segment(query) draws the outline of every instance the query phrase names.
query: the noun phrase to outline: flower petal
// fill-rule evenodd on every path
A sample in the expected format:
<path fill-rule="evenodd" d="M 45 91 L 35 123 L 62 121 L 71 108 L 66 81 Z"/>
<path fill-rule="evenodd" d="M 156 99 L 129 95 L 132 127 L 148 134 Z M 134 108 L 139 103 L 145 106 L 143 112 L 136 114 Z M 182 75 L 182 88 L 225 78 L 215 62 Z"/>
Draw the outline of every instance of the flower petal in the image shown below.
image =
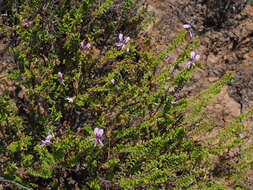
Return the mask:
<path fill-rule="evenodd" d="M 73 103 L 73 99 L 69 97 L 67 99 L 69 103 Z"/>
<path fill-rule="evenodd" d="M 84 49 L 84 43 L 82 42 L 80 44 L 82 49 L 83 47 Z"/>
<path fill-rule="evenodd" d="M 190 56 L 190 57 L 193 61 L 195 57 L 195 52 L 193 51 L 191 51 Z"/>
<path fill-rule="evenodd" d="M 52 137 L 51 133 L 50 136 L 49 134 L 46 138 L 46 140 L 50 140 Z"/>
<path fill-rule="evenodd" d="M 124 43 L 127 43 L 130 39 L 130 37 L 127 37 L 124 41 Z"/>
<path fill-rule="evenodd" d="M 27 20 L 29 19 L 25 19 L 25 26 L 29 28 L 31 26 L 29 21 Z"/>
<path fill-rule="evenodd" d="M 42 144 L 45 144 L 50 143 L 50 140 L 46 139 L 47 140 L 42 140 Z"/>
<path fill-rule="evenodd" d="M 178 99 L 180 97 L 179 93 L 175 93 L 175 98 Z"/>
<path fill-rule="evenodd" d="M 90 43 L 87 43 L 86 48 L 89 49 L 91 47 Z"/>
<path fill-rule="evenodd" d="M 197 54 L 195 57 L 196 62 L 197 61 L 201 59 L 201 56 Z"/>
<path fill-rule="evenodd" d="M 103 129 L 99 129 L 98 133 L 98 137 L 101 137 L 103 134 L 104 130 Z"/>
<path fill-rule="evenodd" d="M 187 68 L 189 69 L 193 62 L 191 61 L 190 60 L 187 64 Z"/>
<path fill-rule="evenodd" d="M 100 139 L 99 140 L 99 144 L 100 142 L 101 146 L 105 146 L 104 145 Z"/>
<path fill-rule="evenodd" d="M 172 61 L 173 57 L 167 53 L 167 61 L 169 65 Z"/>
<path fill-rule="evenodd" d="M 63 74 L 60 72 L 58 72 L 58 74 L 62 80 L 63 77 Z"/>
<path fill-rule="evenodd" d="M 94 135 L 97 136 L 98 136 L 99 130 L 100 129 L 96 128 L 94 130 Z"/>
<path fill-rule="evenodd" d="M 186 29 L 192 28 L 191 27 L 191 25 L 187 24 L 186 24 L 182 26 Z"/>
<path fill-rule="evenodd" d="M 123 40 L 123 34 L 121 33 L 120 32 L 119 37 L 120 42 L 124 41 Z"/>

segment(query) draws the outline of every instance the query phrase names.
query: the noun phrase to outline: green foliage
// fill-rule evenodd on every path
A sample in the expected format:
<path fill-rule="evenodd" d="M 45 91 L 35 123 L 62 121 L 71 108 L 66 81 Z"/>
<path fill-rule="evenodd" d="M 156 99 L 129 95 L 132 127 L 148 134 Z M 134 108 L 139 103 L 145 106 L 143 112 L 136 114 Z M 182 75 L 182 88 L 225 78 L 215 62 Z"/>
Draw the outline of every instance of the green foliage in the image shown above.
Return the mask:
<path fill-rule="evenodd" d="M 12 142 L 7 148 L 7 150 L 11 151 L 13 153 L 19 151 L 18 149 L 19 147 L 19 143 L 17 142 Z"/>
<path fill-rule="evenodd" d="M 239 115 L 239 120 L 224 128 L 217 137 L 209 142 L 199 142 L 193 139 L 212 130 L 214 126 L 208 122 L 207 117 L 203 112 L 209 101 L 226 83 L 232 81 L 232 74 L 228 72 L 221 80 L 192 99 L 183 96 L 183 89 L 191 78 L 194 67 L 188 68 L 179 66 L 189 61 L 190 53 L 198 43 L 198 38 L 193 41 L 187 40 L 188 32 L 184 30 L 179 32 L 171 45 L 157 56 L 151 51 L 143 51 L 137 46 L 138 42 L 134 37 L 145 14 L 143 10 L 137 11 L 139 1 L 129 0 L 108 0 L 104 1 L 84 0 L 66 0 L 59 3 L 52 1 L 26 1 L 22 3 L 10 4 L 12 15 L 9 25 L 14 25 L 17 39 L 12 51 L 15 62 L 7 77 L 15 81 L 19 87 L 25 89 L 22 101 L 17 94 L 11 96 L 7 89 L 0 97 L 0 127 L 4 137 L 1 143 L 0 155 L 7 167 L 0 166 L 0 171 L 7 177 L 36 188 L 59 188 L 73 189 L 72 183 L 83 189 L 185 189 L 198 188 L 209 189 L 213 188 L 224 189 L 213 181 L 209 174 L 215 171 L 213 164 L 233 148 L 237 150 L 234 157 L 243 159 L 231 161 L 231 172 L 220 172 L 222 177 L 231 177 L 231 185 L 243 183 L 242 172 L 249 168 L 252 162 L 247 156 L 251 147 L 240 149 L 245 144 L 238 134 L 247 132 L 247 128 L 239 122 L 251 113 Z M 95 126 L 105 131 L 101 139 L 106 146 L 94 145 L 94 131 Z M 131 35 L 131 40 L 122 48 L 115 45 L 119 41 L 118 34 L 123 32 L 124 38 Z M 183 50 L 169 65 L 165 54 L 175 52 L 179 45 Z M 90 42 L 91 48 L 81 48 L 82 41 L 85 47 Z M 144 44 L 148 47 L 151 40 L 146 38 Z M 50 142 L 43 143 L 51 133 Z M 176 93 L 181 94 L 179 99 L 175 98 Z M 20 169 L 24 170 L 23 175 L 18 174 Z M 72 97 L 73 103 L 66 99 Z M 29 20 L 29 26 L 25 19 Z M 202 64 L 198 60 L 197 65 Z M 57 72 L 61 72 L 62 78 Z"/>

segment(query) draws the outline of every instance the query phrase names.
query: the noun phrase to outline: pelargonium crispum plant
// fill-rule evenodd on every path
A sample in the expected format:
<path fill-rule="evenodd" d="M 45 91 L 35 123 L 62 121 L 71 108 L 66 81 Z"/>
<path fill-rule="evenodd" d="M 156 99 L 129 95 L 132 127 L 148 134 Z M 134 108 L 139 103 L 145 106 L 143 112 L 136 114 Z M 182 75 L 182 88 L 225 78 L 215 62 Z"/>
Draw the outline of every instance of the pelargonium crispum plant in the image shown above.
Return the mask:
<path fill-rule="evenodd" d="M 182 30 L 164 52 L 156 56 L 153 52 L 142 51 L 136 44 L 135 34 L 146 13 L 138 9 L 138 1 L 131 0 L 117 1 L 113 0 L 99 1 L 88 0 L 48 1 L 27 1 L 10 3 L 12 16 L 10 20 L 15 32 L 15 43 L 11 50 L 14 60 L 13 69 L 9 71 L 8 79 L 16 82 L 16 93 L 9 93 L 7 88 L 1 97 L 1 146 L 0 153 L 2 165 L 0 168 L 1 176 L 35 189 L 45 188 L 75 189 L 170 189 L 174 188 L 181 189 L 202 186 L 208 181 L 209 187 L 213 185 L 209 174 L 213 169 L 212 161 L 227 151 L 227 144 L 224 139 L 220 145 L 209 148 L 207 144 L 194 141 L 192 135 L 208 130 L 212 127 L 201 113 L 213 94 L 217 93 L 224 84 L 232 79 L 230 73 L 195 99 L 188 100 L 181 91 L 191 78 L 191 74 L 201 63 L 200 56 L 193 50 L 199 39 L 187 41 L 188 30 Z M 238 135 L 244 129 L 240 128 L 229 133 L 237 141 L 230 146 L 233 147 L 244 143 Z M 173 59 L 171 55 L 179 45 L 183 48 L 181 54 Z M 23 97 L 18 96 L 22 89 Z M 210 155 L 214 155 L 211 160 Z"/>

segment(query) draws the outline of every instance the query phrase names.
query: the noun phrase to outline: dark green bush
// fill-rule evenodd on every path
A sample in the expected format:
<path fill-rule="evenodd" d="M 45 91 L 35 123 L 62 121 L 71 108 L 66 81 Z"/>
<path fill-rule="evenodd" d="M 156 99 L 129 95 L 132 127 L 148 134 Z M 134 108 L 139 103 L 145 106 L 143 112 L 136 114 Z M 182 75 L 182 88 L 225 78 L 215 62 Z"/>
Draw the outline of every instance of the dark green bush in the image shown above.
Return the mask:
<path fill-rule="evenodd" d="M 229 72 L 223 79 L 193 99 L 185 98 L 180 92 L 190 79 L 195 67 L 183 68 L 178 65 L 190 59 L 190 53 L 199 40 L 191 41 L 186 40 L 188 31 L 181 31 L 169 47 L 159 55 L 142 50 L 136 46 L 135 36 L 143 19 L 145 19 L 145 11 L 138 9 L 140 2 L 131 0 L 107 0 L 103 1 L 85 0 L 40 1 L 27 0 L 22 3 L 18 1 L 9 1 L 11 16 L 6 24 L 13 25 L 15 45 L 11 49 L 15 62 L 8 75 L 9 79 L 16 81 L 16 93 L 9 93 L 8 88 L 0 98 L 1 143 L 0 154 L 3 163 L 0 168 L 1 176 L 36 189 L 45 188 L 73 189 L 78 187 L 84 189 L 182 189 L 202 187 L 207 189 L 216 185 L 210 176 L 214 168 L 213 162 L 233 147 L 241 146 L 244 142 L 238 136 L 244 129 L 240 121 L 226 128 L 217 139 L 221 143 L 203 142 L 195 141 L 194 137 L 212 129 L 213 125 L 208 123 L 202 109 L 213 95 L 218 93 L 220 88 L 233 78 Z M 249 166 L 243 158 L 230 168 L 238 175 Z M 179 45 L 184 50 L 169 65 L 165 54 L 171 54 Z M 123 48 L 115 46 L 119 41 L 118 37 L 120 33 L 132 37 Z M 93 141 L 95 127 L 104 130 L 104 134 Z M 105 146 L 93 144 L 101 139 Z M 231 172 L 223 175 L 231 177 Z M 232 184 L 240 183 L 235 179 Z M 18 96 L 23 91 L 23 97 Z M 89 43 L 91 47 L 85 47 Z"/>

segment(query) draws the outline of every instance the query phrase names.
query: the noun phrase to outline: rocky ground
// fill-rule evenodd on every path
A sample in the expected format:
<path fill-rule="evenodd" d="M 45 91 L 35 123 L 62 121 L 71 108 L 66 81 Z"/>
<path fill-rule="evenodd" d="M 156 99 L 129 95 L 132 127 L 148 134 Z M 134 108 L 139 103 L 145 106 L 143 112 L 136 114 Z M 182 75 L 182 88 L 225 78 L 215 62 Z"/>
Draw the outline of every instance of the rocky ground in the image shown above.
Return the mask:
<path fill-rule="evenodd" d="M 148 11 L 154 20 L 145 30 L 139 33 L 139 38 L 143 39 L 147 37 L 151 37 L 151 48 L 159 52 L 167 48 L 179 30 L 183 29 L 183 24 L 191 24 L 193 28 L 194 34 L 199 36 L 200 41 L 200 45 L 196 50 L 202 57 L 202 62 L 201 67 L 194 72 L 192 81 L 184 90 L 185 95 L 192 97 L 218 80 L 228 71 L 233 71 L 235 78 L 232 83 L 224 87 L 221 91 L 210 103 L 206 110 L 210 117 L 210 120 L 214 122 L 218 128 L 224 127 L 239 114 L 245 111 L 252 110 L 253 106 L 253 6 L 248 5 L 242 8 L 238 2 L 230 5 L 232 12 L 220 23 L 216 15 L 212 15 L 209 10 L 213 7 L 209 7 L 199 0 L 186 1 L 166 0 L 147 0 Z M 15 91 L 10 81 L 6 80 L 6 70 L 12 61 L 11 53 L 8 52 L 9 40 L 1 38 L 0 41 L 0 90 L 7 86 L 11 91 Z M 249 172 L 250 175 L 247 186 L 253 190 L 253 168 Z M 253 126 L 253 118 L 243 121 L 245 126 Z M 249 143 L 253 141 L 253 127 L 250 134 L 246 139 Z M 208 134 L 210 136 L 215 135 L 215 130 L 213 134 Z"/>

